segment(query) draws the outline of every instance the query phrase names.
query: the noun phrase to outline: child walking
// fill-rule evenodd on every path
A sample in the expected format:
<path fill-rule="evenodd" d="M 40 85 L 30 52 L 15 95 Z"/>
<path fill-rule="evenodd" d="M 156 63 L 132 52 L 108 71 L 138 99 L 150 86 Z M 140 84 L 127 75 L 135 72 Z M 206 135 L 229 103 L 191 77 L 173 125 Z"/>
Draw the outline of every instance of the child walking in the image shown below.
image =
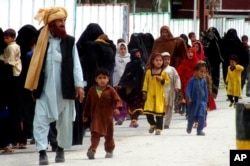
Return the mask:
<path fill-rule="evenodd" d="M 141 57 L 141 51 L 138 49 L 133 49 L 129 52 L 131 53 L 130 59 L 131 57 L 131 61 L 126 64 L 125 70 L 121 78 L 119 83 L 119 87 L 121 87 L 118 92 L 119 92 L 120 97 L 124 100 L 125 100 L 128 105 L 130 111 L 129 112 L 130 117 L 131 121 L 129 127 L 136 128 L 140 125 L 138 123 L 138 119 L 139 115 L 143 112 L 144 103 L 142 89 L 143 82 L 145 70 L 145 65 Z"/>
<path fill-rule="evenodd" d="M 169 128 L 172 118 L 173 109 L 175 97 L 175 93 L 179 91 L 180 91 L 181 87 L 181 83 L 179 75 L 174 67 L 170 66 L 171 57 L 169 53 L 167 52 L 163 52 L 162 54 L 164 61 L 164 65 L 165 69 L 164 69 L 167 73 L 168 74 L 171 81 L 169 86 L 165 86 L 164 90 L 165 92 L 165 97 L 166 103 L 165 101 L 166 106 L 166 110 L 164 125 L 164 129 L 169 129 Z"/>
<path fill-rule="evenodd" d="M 189 81 L 187 85 L 186 92 L 186 100 L 188 107 L 188 116 L 187 133 L 190 134 L 192 130 L 193 125 L 196 119 L 197 121 L 198 119 L 197 135 L 199 135 L 204 136 L 205 134 L 203 131 L 206 116 L 206 112 L 208 97 L 208 92 L 207 83 L 205 77 L 207 71 L 207 67 L 205 63 L 197 63 L 195 67 L 195 71 L 194 75 Z"/>
<path fill-rule="evenodd" d="M 193 77 L 194 72 L 194 68 L 198 61 L 196 54 L 196 50 L 193 48 L 189 48 L 187 51 L 187 55 L 186 57 L 177 68 L 177 71 L 180 77 L 181 83 L 181 90 L 183 98 L 181 101 L 181 104 L 183 108 L 187 108 L 186 101 L 186 96 L 185 92 L 188 82 L 189 81 L 191 77 Z M 188 116 L 188 109 L 182 109 L 182 113 L 185 113 L 184 110 L 186 110 L 186 117 Z"/>
<path fill-rule="evenodd" d="M 207 117 L 208 111 L 211 111 L 216 109 L 216 104 L 212 90 L 212 84 L 213 86 L 212 79 L 212 78 L 208 71 L 208 66 L 206 62 L 202 60 L 201 60 L 197 62 L 200 63 L 201 63 L 206 65 L 207 67 L 207 71 L 205 75 L 204 76 L 205 80 L 206 78 L 208 93 L 208 98 L 207 107 L 205 119 L 204 128 L 207 127 Z M 194 128 L 197 128 L 198 124 L 198 122 L 195 122 Z"/>
<path fill-rule="evenodd" d="M 148 64 L 148 68 L 146 71 L 142 90 L 144 94 L 144 99 L 146 99 L 144 107 L 144 114 L 146 114 L 147 120 L 150 125 L 149 133 L 153 133 L 156 129 L 155 135 L 160 135 L 163 127 L 163 117 L 165 113 L 164 104 L 165 106 L 164 86 L 168 86 L 170 84 L 170 80 L 168 75 L 164 69 L 163 56 L 159 53 L 154 53 L 151 57 L 150 61 Z"/>
<path fill-rule="evenodd" d="M 113 136 L 114 127 L 113 126 L 113 111 L 115 115 L 119 115 L 122 107 L 122 102 L 120 98 L 115 89 L 108 84 L 110 75 L 107 69 L 103 68 L 100 68 L 96 70 L 95 78 L 97 85 L 92 86 L 89 91 L 86 100 L 83 112 L 83 116 L 82 118 L 83 122 L 87 121 L 90 115 L 91 123 L 90 129 L 91 131 L 91 144 L 88 150 L 87 155 L 89 159 L 95 159 L 95 154 L 101 137 L 104 137 L 105 139 L 104 145 L 106 153 L 105 158 L 113 158 L 113 151 L 115 147 Z"/>
<path fill-rule="evenodd" d="M 230 65 L 228 68 L 227 77 L 226 75 L 227 93 L 228 98 L 230 101 L 230 107 L 234 105 L 235 107 L 238 102 L 238 100 L 241 95 L 241 74 L 244 69 L 244 67 L 238 64 L 238 58 L 236 55 L 232 55 L 229 57 L 229 61 Z"/>

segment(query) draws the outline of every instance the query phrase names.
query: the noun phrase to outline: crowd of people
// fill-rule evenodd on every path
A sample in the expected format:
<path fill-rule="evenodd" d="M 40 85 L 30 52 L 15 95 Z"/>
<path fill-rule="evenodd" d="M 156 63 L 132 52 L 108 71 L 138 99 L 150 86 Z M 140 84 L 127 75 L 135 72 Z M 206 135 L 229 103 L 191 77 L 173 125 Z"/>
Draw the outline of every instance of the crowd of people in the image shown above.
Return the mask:
<path fill-rule="evenodd" d="M 216 109 L 216 98 L 220 81 L 220 70 L 221 66 L 230 107 L 235 106 L 242 95 L 242 91 L 246 82 L 246 95 L 250 96 L 250 68 L 249 64 L 250 48 L 248 44 L 248 36 L 244 35 L 240 40 L 235 29 L 229 29 L 222 38 L 216 28 L 212 27 L 202 33 L 197 40 L 196 33 L 181 34 L 177 38 L 173 36 L 168 26 L 161 26 L 160 35 L 156 40 L 150 33 L 135 33 L 131 35 L 129 43 L 123 39 L 118 39 L 116 45 L 97 23 L 90 23 L 76 42 L 74 37 L 67 34 L 65 27 L 65 23 L 68 14 L 66 9 L 62 7 L 41 8 L 34 18 L 45 25 L 38 31 L 33 25 L 25 25 L 16 33 L 15 29 L 0 30 L 0 132 L 0 149 L 2 154 L 15 154 L 14 148 L 26 149 L 27 139 L 31 139 L 39 153 L 39 165 L 48 165 L 49 161 L 46 152 L 49 143 L 52 147 L 52 151 L 56 152 L 55 163 L 65 162 L 64 149 L 72 146 L 81 144 L 86 130 L 90 128 L 91 136 L 91 144 L 87 153 L 88 159 L 94 159 L 101 137 L 105 137 L 105 144 L 106 158 L 112 158 L 115 147 L 114 136 L 114 125 L 122 125 L 127 118 L 131 121 L 128 127 L 135 128 L 139 127 L 139 116 L 145 115 L 149 126 L 148 132 L 160 136 L 163 129 L 170 129 L 173 112 L 186 116 L 187 122 L 186 131 L 189 135 L 194 127 L 198 136 L 205 136 L 203 129 L 207 126 L 207 112 Z"/>

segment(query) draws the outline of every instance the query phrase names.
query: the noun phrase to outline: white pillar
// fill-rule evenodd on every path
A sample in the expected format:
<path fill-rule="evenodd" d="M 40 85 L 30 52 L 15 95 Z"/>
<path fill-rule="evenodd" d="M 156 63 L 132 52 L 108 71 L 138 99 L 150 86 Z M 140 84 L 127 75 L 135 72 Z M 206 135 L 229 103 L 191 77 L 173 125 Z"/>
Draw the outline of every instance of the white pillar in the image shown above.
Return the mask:
<path fill-rule="evenodd" d="M 197 0 L 194 0 L 194 4 L 193 17 L 193 30 L 195 33 L 196 35 L 197 33 Z"/>

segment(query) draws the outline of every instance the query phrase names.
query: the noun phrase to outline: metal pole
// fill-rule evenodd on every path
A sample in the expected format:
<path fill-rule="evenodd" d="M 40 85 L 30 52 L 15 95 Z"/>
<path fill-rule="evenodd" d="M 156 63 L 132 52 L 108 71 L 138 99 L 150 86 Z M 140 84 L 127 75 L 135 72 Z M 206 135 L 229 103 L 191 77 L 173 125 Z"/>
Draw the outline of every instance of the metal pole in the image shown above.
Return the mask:
<path fill-rule="evenodd" d="M 205 0 L 200 0 L 199 9 L 200 24 L 200 26 L 199 33 L 200 33 L 207 29 L 207 17 L 205 13 Z"/>
<path fill-rule="evenodd" d="M 134 0 L 133 3 L 133 33 L 135 30 L 135 15 L 136 5 L 136 1 Z"/>
<path fill-rule="evenodd" d="M 197 34 L 196 30 L 197 32 L 197 0 L 194 0 L 194 4 L 193 17 L 193 29 L 196 34 Z"/>

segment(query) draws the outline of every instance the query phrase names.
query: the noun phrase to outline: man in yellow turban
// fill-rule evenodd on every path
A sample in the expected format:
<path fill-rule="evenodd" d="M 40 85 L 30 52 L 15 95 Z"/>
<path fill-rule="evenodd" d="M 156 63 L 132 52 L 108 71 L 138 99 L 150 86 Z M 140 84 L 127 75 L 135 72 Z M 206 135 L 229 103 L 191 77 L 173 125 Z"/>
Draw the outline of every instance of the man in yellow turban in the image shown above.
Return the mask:
<path fill-rule="evenodd" d="M 55 162 L 65 162 L 64 153 L 64 148 L 70 148 L 72 144 L 72 122 L 75 118 L 75 100 L 77 97 L 81 103 L 84 97 L 84 92 L 83 88 L 84 84 L 82 71 L 79 58 L 75 51 L 75 38 L 66 34 L 65 23 L 67 16 L 67 12 L 65 8 L 61 7 L 52 7 L 50 8 L 44 8 L 39 10 L 35 18 L 39 23 L 43 22 L 44 24 L 40 32 L 38 39 L 26 78 L 25 87 L 26 88 L 32 91 L 33 96 L 36 100 L 35 113 L 33 124 L 33 131 L 36 142 L 36 147 L 39 152 L 39 165 L 49 165 L 46 149 L 48 144 L 47 138 L 49 130 L 49 124 L 55 121 L 56 123 L 58 146 L 56 152 Z"/>

